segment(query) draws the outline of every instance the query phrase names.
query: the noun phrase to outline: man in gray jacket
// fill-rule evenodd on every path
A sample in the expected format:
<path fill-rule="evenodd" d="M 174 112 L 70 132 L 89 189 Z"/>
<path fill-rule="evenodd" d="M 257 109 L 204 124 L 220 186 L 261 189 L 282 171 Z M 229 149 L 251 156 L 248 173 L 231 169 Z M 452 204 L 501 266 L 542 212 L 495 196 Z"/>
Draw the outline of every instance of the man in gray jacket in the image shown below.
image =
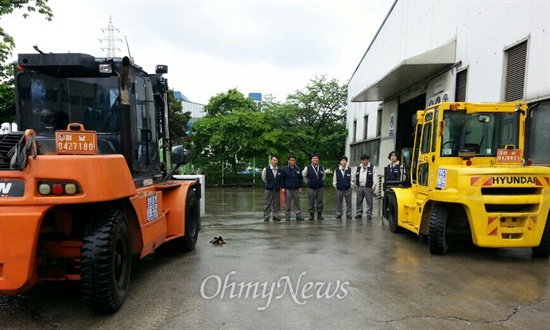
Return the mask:
<path fill-rule="evenodd" d="M 361 155 L 361 164 L 356 169 L 354 179 L 354 184 L 357 188 L 356 199 L 356 219 L 361 219 L 363 212 L 363 200 L 365 199 L 367 203 L 367 209 L 366 211 L 367 219 L 372 219 L 373 199 L 373 195 L 377 185 L 377 178 L 376 167 L 369 162 L 369 156 L 364 154 L 365 155 Z"/>

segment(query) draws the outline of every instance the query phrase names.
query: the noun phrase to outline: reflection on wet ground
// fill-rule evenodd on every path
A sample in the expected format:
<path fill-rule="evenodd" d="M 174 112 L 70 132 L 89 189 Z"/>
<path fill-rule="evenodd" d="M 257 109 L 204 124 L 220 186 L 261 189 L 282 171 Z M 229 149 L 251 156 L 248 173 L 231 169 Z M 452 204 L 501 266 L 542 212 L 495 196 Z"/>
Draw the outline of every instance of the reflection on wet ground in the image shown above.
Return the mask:
<path fill-rule="evenodd" d="M 220 234 L 227 238 L 236 253 L 224 253 L 219 257 L 223 259 L 231 255 L 233 269 L 266 268 L 277 274 L 299 274 L 305 270 L 311 277 L 329 280 L 346 280 L 350 282 L 350 293 L 359 304 L 353 307 L 343 303 L 337 309 L 361 310 L 375 319 L 395 322 L 394 325 L 423 326 L 427 324 L 451 326 L 451 319 L 463 319 L 475 324 L 515 324 L 511 319 L 521 320 L 514 309 L 537 305 L 535 313 L 525 318 L 534 317 L 542 326 L 549 304 L 549 260 L 531 259 L 530 249 L 482 249 L 465 242 L 458 242 L 446 256 L 430 256 L 426 240 L 411 233 L 394 234 L 389 231 L 387 223 L 381 216 L 381 200 L 375 200 L 372 219 L 335 220 L 336 195 L 333 189 L 325 189 L 325 221 L 307 221 L 307 203 L 305 192 L 301 195 L 301 208 L 306 220 L 302 222 L 294 221 L 294 213 L 291 222 L 262 222 L 263 189 L 209 189 L 203 235 Z M 355 193 L 352 197 L 352 209 L 355 216 Z"/>

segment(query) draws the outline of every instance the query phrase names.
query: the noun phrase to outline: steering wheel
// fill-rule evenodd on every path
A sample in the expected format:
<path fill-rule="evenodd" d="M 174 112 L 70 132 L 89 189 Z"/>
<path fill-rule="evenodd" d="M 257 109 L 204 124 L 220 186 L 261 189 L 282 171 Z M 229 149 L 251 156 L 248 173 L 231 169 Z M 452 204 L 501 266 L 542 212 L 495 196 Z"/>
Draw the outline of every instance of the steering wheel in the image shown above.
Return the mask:
<path fill-rule="evenodd" d="M 451 145 L 451 149 L 455 149 L 455 147 L 458 147 L 458 143 L 454 142 L 456 141 L 450 140 L 448 141 L 444 143 L 443 142 L 442 149 L 447 145 L 449 144 Z"/>

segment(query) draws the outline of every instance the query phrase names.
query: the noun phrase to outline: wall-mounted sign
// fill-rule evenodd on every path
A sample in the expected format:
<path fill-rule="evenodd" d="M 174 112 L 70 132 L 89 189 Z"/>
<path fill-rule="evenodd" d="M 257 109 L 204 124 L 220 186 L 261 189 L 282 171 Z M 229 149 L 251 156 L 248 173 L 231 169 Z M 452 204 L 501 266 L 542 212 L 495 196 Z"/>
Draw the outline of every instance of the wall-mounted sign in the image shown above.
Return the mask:
<path fill-rule="evenodd" d="M 389 119 L 389 136 L 393 136 L 394 135 L 394 131 L 395 123 L 394 113 L 391 113 Z"/>
<path fill-rule="evenodd" d="M 434 84 L 434 88 L 433 95 L 435 95 L 444 91 L 444 80 L 437 82 Z"/>

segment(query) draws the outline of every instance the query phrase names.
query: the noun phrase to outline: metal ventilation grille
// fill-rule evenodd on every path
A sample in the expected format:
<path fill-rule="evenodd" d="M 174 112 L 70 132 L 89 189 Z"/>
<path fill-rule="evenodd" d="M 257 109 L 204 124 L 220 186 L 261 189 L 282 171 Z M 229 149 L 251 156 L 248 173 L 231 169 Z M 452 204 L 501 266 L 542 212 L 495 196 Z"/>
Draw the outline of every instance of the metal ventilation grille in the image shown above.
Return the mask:
<path fill-rule="evenodd" d="M 0 135 L 0 170 L 10 170 L 10 162 L 11 158 L 8 155 L 9 151 L 20 141 L 23 136 L 23 133 L 18 134 L 16 133 L 12 133 L 5 135 Z"/>

